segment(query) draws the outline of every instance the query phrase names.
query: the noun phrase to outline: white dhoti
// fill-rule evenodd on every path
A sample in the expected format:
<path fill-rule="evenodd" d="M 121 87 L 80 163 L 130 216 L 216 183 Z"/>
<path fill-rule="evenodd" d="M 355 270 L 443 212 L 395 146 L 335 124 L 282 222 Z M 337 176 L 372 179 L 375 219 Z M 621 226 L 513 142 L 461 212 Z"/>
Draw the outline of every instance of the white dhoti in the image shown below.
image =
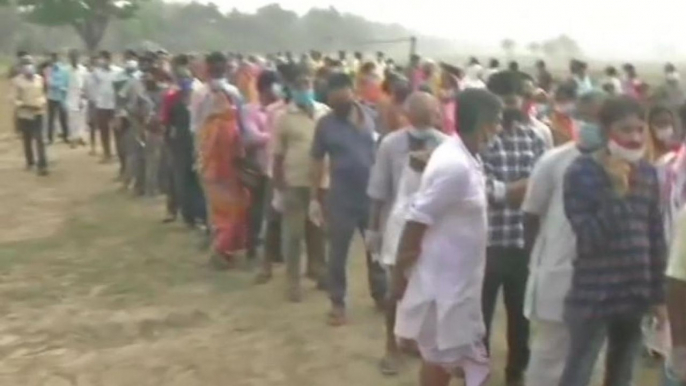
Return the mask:
<path fill-rule="evenodd" d="M 87 126 L 86 123 L 86 112 L 84 108 L 79 110 L 68 110 L 68 127 L 70 128 L 70 132 L 71 136 L 70 140 L 74 141 L 78 141 L 85 140 L 87 132 L 86 131 Z"/>

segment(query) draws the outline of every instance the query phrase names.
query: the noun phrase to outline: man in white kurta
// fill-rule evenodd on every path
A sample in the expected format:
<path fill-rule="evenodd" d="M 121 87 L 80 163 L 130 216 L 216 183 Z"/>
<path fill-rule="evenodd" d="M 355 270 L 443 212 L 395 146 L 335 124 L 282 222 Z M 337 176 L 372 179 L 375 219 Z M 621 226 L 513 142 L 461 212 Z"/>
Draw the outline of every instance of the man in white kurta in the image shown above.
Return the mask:
<path fill-rule="evenodd" d="M 86 80 L 89 75 L 89 73 L 85 66 L 79 64 L 79 53 L 74 50 L 69 52 L 70 63 L 67 69 L 69 79 L 67 91 L 66 102 L 68 114 L 68 126 L 71 132 L 71 136 L 70 141 L 73 145 L 78 144 L 85 145 L 87 104 L 85 92 Z"/>
<path fill-rule="evenodd" d="M 486 332 L 481 310 L 481 297 L 487 239 L 487 205 L 485 179 L 480 161 L 469 152 L 459 137 L 451 137 L 435 150 L 423 174 L 420 187 L 407 215 L 407 220 L 428 226 L 422 239 L 420 255 L 410 272 L 407 287 L 398 307 L 395 333 L 399 337 L 416 341 L 424 361 L 452 371 L 463 368 L 467 385 L 483 385 L 488 376 L 488 361 L 483 341 Z"/>

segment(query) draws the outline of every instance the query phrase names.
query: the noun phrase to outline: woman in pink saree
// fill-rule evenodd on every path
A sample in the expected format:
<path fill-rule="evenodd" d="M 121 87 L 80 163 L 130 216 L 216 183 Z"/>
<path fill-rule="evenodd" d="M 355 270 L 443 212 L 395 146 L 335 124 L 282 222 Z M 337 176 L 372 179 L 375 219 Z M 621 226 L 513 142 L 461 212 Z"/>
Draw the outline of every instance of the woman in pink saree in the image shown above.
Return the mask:
<path fill-rule="evenodd" d="M 234 256 L 245 249 L 247 233 L 247 212 L 249 204 L 249 197 L 248 192 L 241 182 L 236 162 L 244 154 L 240 138 L 240 133 L 237 122 L 237 112 L 226 94 L 220 91 L 212 91 L 213 105 L 212 110 L 198 134 L 199 170 L 208 203 L 209 217 L 214 233 L 212 263 L 218 268 L 229 268 L 233 261 Z"/>

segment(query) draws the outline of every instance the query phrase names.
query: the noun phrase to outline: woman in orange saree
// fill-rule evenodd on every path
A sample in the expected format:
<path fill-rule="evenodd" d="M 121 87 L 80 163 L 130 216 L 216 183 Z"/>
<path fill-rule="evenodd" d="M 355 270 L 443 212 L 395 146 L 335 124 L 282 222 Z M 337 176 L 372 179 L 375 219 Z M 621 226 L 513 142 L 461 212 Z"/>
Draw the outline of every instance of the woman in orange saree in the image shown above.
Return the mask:
<path fill-rule="evenodd" d="M 220 91 L 212 91 L 213 105 L 212 110 L 198 134 L 199 166 L 199 174 L 202 179 L 208 204 L 209 218 L 214 234 L 212 263 L 218 268 L 228 268 L 233 261 L 234 256 L 245 249 L 247 234 L 247 212 L 249 204 L 248 192 L 241 182 L 236 164 L 236 160 L 241 157 L 243 152 L 237 120 L 236 108 L 231 103 L 228 96 Z"/>

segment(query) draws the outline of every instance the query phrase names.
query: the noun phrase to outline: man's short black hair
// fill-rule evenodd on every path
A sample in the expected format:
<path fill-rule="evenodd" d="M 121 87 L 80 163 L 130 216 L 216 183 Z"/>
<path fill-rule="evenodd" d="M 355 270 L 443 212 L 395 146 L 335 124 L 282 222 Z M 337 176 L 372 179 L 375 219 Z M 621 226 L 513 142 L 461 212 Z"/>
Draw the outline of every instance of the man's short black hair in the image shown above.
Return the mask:
<path fill-rule="evenodd" d="M 563 98 L 569 100 L 575 100 L 577 97 L 577 88 L 575 82 L 566 82 L 559 85 L 554 94 L 554 99 L 561 99 Z"/>
<path fill-rule="evenodd" d="M 172 63 L 176 66 L 188 66 L 190 63 L 190 59 L 189 55 L 185 54 L 179 54 L 172 59 Z"/>
<path fill-rule="evenodd" d="M 227 58 L 226 55 L 221 52 L 217 51 L 216 51 L 207 55 L 205 60 L 207 64 L 214 64 L 223 63 L 227 62 Z"/>
<path fill-rule="evenodd" d="M 645 115 L 642 105 L 634 98 L 627 96 L 617 96 L 606 99 L 603 103 L 598 114 L 600 123 L 604 130 L 609 130 L 612 124 L 627 117 L 634 115 L 643 119 Z"/>
<path fill-rule="evenodd" d="M 516 61 L 510 61 L 508 65 L 508 69 L 511 71 L 519 71 L 519 63 Z"/>
<path fill-rule="evenodd" d="M 503 71 L 493 74 L 488 80 L 487 89 L 496 95 L 500 96 L 523 95 L 523 78 L 519 72 L 511 71 Z"/>
<path fill-rule="evenodd" d="M 341 72 L 335 72 L 328 78 L 327 85 L 329 90 L 335 90 L 347 88 L 353 88 L 353 82 L 351 78 L 348 74 Z"/>
<path fill-rule="evenodd" d="M 484 89 L 470 88 L 459 93 L 456 98 L 456 128 L 460 133 L 467 134 L 473 133 L 480 128 L 482 124 L 489 123 L 497 121 L 502 110 L 502 104 L 496 95 Z"/>

